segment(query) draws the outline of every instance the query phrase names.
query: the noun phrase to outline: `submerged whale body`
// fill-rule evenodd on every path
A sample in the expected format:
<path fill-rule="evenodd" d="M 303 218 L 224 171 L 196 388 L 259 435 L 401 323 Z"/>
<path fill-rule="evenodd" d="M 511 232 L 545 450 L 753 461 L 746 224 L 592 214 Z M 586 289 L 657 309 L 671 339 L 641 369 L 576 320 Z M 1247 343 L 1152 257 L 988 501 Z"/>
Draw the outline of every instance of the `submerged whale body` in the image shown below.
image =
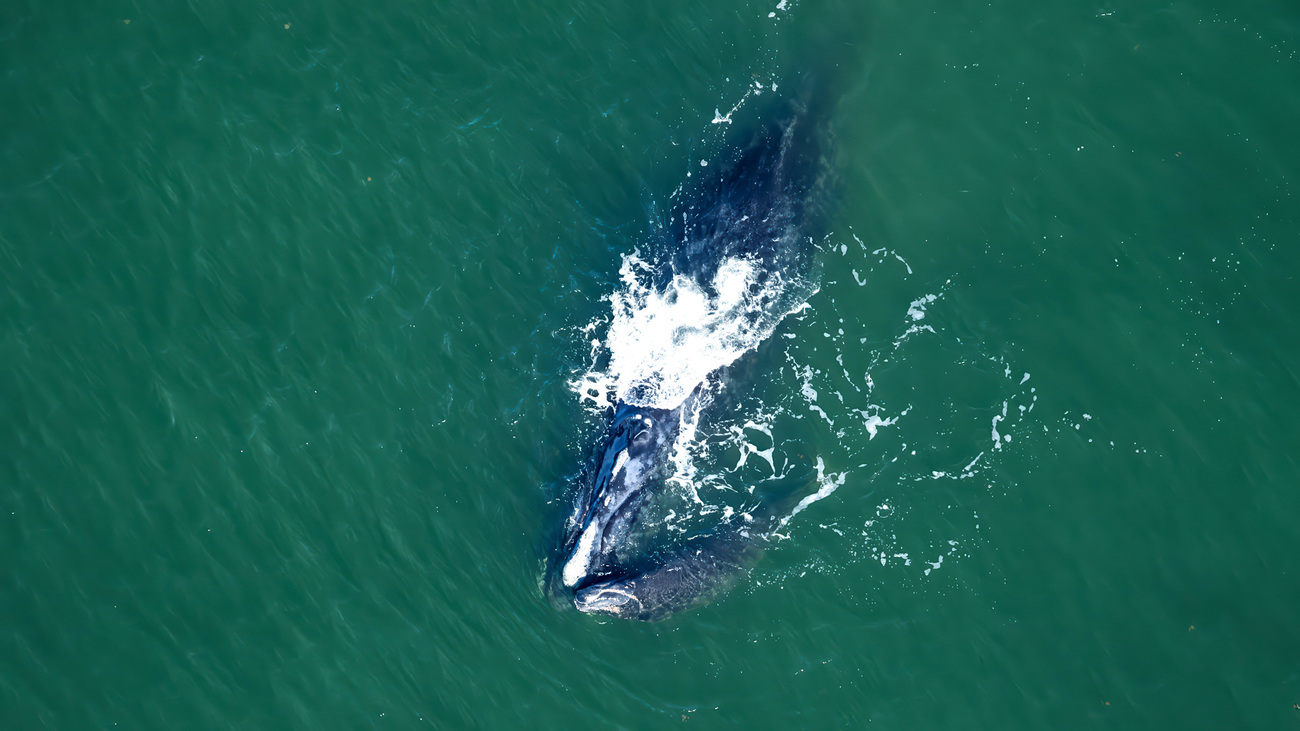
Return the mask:
<path fill-rule="evenodd" d="M 662 486 L 673 464 L 669 458 L 687 417 L 708 404 L 704 380 L 767 338 L 783 317 L 801 304 L 813 290 L 812 257 L 821 204 L 825 197 L 825 114 L 816 95 L 798 102 L 784 101 L 731 147 L 730 157 L 711 167 L 666 222 L 659 225 L 650 243 L 658 248 L 652 283 L 658 295 L 691 291 L 713 304 L 712 314 L 673 330 L 670 341 L 695 336 L 709 339 L 718 357 L 701 363 L 671 362 L 671 358 L 650 358 L 649 363 L 624 374 L 608 428 L 579 482 L 551 569 L 550 590 L 582 611 L 640 620 L 656 620 L 706 603 L 731 586 L 761 556 L 771 524 L 762 519 L 717 526 L 665 551 L 647 551 L 641 537 L 640 514 Z"/>

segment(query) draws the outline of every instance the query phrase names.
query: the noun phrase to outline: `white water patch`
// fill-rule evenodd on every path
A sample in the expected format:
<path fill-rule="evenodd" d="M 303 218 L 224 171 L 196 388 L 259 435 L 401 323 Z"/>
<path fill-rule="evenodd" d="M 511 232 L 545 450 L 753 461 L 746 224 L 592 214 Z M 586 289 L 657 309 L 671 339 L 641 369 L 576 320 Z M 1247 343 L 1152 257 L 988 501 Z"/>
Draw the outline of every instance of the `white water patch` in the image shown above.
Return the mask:
<path fill-rule="evenodd" d="M 682 410 L 678 433 L 671 452 L 672 471 L 666 482 L 685 491 L 702 514 L 714 512 L 716 508 L 706 503 L 699 494 L 696 461 L 704 456 L 705 446 L 701 444 L 697 438 L 699 418 L 707 399 L 696 399 L 689 407 Z"/>
<path fill-rule="evenodd" d="M 882 427 L 892 426 L 909 413 L 911 409 L 910 405 L 894 417 L 882 417 L 883 406 L 871 404 L 865 409 L 855 410 L 863 419 L 865 429 L 868 435 L 868 441 L 873 440 L 877 435 Z"/>
<path fill-rule="evenodd" d="M 804 366 L 801 371 L 802 381 L 800 392 L 808 405 L 809 410 L 817 414 L 826 421 L 828 425 L 834 426 L 834 421 L 821 406 L 817 403 L 819 394 L 812 384 L 812 380 L 817 373 L 810 367 Z"/>
<path fill-rule="evenodd" d="M 896 252 L 885 248 L 880 248 L 870 252 L 871 255 L 878 257 L 877 264 L 883 263 L 890 255 L 905 266 L 908 275 L 912 275 L 913 271 L 909 263 L 900 255 Z M 867 248 L 865 243 L 854 233 L 853 237 L 857 242 L 862 250 L 866 252 Z"/>
<path fill-rule="evenodd" d="M 778 531 L 787 525 L 789 521 L 812 504 L 828 497 L 844 484 L 847 476 L 848 472 L 826 473 L 824 462 L 821 456 L 818 456 L 816 465 L 818 490 L 814 493 L 806 496 L 799 501 L 789 514 L 781 519 L 776 529 Z M 779 538 L 788 538 L 774 531 L 772 535 Z"/>
<path fill-rule="evenodd" d="M 928 294 L 920 298 L 911 302 L 907 312 L 908 316 L 914 321 L 918 321 L 925 318 L 926 305 L 933 303 L 937 299 L 937 295 L 933 294 Z"/>
<path fill-rule="evenodd" d="M 992 418 L 992 432 L 993 448 L 1001 451 L 1004 437 L 1008 443 L 1011 439 L 1011 435 L 1003 435 L 998 432 L 998 423 L 1005 420 L 1007 416 L 1008 402 L 1004 401 L 1002 407 L 1002 412 Z"/>
<path fill-rule="evenodd" d="M 710 123 L 715 125 L 724 124 L 729 124 L 733 122 L 732 115 L 742 107 L 750 97 L 760 95 L 769 88 L 773 92 L 777 92 L 778 86 L 775 81 L 763 82 L 756 79 L 746 90 L 739 100 L 725 114 L 721 113 L 720 108 L 715 107 L 714 116 Z"/>
<path fill-rule="evenodd" d="M 707 286 L 680 274 L 658 290 L 651 281 L 653 269 L 636 254 L 625 255 L 620 270 L 622 288 L 609 296 L 613 314 L 605 341 L 593 340 L 593 354 L 601 348 L 608 350 L 609 364 L 603 372 L 593 368 L 570 384 L 583 400 L 598 404 L 608 388 L 614 400 L 650 408 L 673 409 L 682 403 L 709 375 L 730 364 L 768 338 L 789 310 L 782 309 L 793 284 L 779 273 L 760 273 L 758 263 L 738 256 L 724 260 Z"/>
<path fill-rule="evenodd" d="M 767 464 L 769 474 L 761 479 L 765 481 L 783 478 L 786 472 L 778 472 L 776 457 L 776 440 L 773 435 L 771 422 L 772 416 L 760 412 L 740 426 L 734 424 L 729 427 L 730 435 L 729 443 L 738 450 L 739 456 L 734 467 L 727 469 L 732 473 L 740 471 L 748 462 L 751 456 L 757 457 Z M 764 434 L 768 446 L 764 449 L 754 444 L 750 439 L 749 432 Z M 752 494 L 756 486 L 752 482 L 744 487 L 747 493 Z"/>
<path fill-rule="evenodd" d="M 928 564 L 929 568 L 924 569 L 924 575 L 929 575 L 931 571 L 939 568 L 942 564 L 944 556 L 940 554 L 935 562 L 929 562 L 927 561 L 923 563 Z"/>

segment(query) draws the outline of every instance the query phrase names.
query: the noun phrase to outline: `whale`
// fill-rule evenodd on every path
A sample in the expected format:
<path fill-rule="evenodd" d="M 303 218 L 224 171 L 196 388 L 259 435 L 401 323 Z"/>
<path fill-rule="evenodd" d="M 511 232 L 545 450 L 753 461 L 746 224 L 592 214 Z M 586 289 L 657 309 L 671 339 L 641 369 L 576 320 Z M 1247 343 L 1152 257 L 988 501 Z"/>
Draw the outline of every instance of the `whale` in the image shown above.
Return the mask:
<path fill-rule="evenodd" d="M 652 380 L 631 384 L 606 413 L 608 421 L 578 478 L 549 568 L 552 593 L 581 612 L 652 622 L 707 604 L 730 589 L 762 555 L 779 516 L 775 505 L 763 515 L 717 525 L 654 551 L 641 515 L 660 496 L 673 467 L 671 456 L 686 424 L 702 410 L 719 407 L 702 379 L 690 389 L 667 393 Z M 747 299 L 734 315 L 737 330 L 749 338 L 736 347 L 740 351 L 769 336 L 784 316 L 800 306 L 815 289 L 814 254 L 823 223 L 833 175 L 829 162 L 828 97 L 815 81 L 804 78 L 801 97 L 772 97 L 745 129 L 732 133 L 712 166 L 702 166 L 666 221 L 652 221 L 651 243 L 656 251 L 653 284 L 661 291 L 688 285 L 714 298 L 725 297 L 722 283 L 731 269 L 741 266 Z"/>

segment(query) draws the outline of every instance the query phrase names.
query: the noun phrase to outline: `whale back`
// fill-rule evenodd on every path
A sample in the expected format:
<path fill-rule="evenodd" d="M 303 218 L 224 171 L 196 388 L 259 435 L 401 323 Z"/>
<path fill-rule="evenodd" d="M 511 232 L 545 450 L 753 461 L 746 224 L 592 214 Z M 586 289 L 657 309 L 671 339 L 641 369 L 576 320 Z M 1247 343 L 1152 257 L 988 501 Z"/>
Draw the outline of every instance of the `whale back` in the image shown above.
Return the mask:
<path fill-rule="evenodd" d="M 758 262 L 764 272 L 779 273 L 788 278 L 809 276 L 812 262 L 813 239 L 819 232 L 829 176 L 825 158 L 828 134 L 820 103 L 810 106 L 809 99 L 778 99 L 769 102 L 770 109 L 757 117 L 750 127 L 734 132 L 725 148 L 732 151 L 697 172 L 698 182 L 686 192 L 659 234 L 668 264 L 663 274 L 667 278 L 683 274 L 706 286 L 713 280 L 720 263 L 738 256 Z"/>

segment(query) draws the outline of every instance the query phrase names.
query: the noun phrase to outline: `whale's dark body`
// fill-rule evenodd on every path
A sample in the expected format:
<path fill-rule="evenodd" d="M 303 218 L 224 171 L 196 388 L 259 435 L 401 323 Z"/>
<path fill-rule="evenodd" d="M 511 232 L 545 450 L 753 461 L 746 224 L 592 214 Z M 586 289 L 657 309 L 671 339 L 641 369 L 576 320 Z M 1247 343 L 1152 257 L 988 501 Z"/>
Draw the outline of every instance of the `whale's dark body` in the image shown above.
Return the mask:
<path fill-rule="evenodd" d="M 569 598 L 580 611 L 651 621 L 705 603 L 732 584 L 761 555 L 769 526 L 759 522 L 722 526 L 693 537 L 666 555 L 647 555 L 627 546 L 641 510 L 663 482 L 684 410 L 695 408 L 699 390 L 674 410 L 637 407 L 635 392 L 614 407 L 607 431 L 579 482 L 552 566 L 550 586 L 556 596 Z M 756 277 L 790 285 L 767 288 L 786 296 L 774 296 L 754 317 L 780 318 L 810 291 L 812 256 L 826 195 L 827 139 L 824 99 L 811 92 L 799 101 L 777 100 L 748 132 L 734 133 L 729 155 L 712 167 L 699 169 L 705 176 L 654 233 L 660 287 L 676 276 L 690 276 L 707 292 L 722 262 L 739 256 L 756 264 Z"/>

